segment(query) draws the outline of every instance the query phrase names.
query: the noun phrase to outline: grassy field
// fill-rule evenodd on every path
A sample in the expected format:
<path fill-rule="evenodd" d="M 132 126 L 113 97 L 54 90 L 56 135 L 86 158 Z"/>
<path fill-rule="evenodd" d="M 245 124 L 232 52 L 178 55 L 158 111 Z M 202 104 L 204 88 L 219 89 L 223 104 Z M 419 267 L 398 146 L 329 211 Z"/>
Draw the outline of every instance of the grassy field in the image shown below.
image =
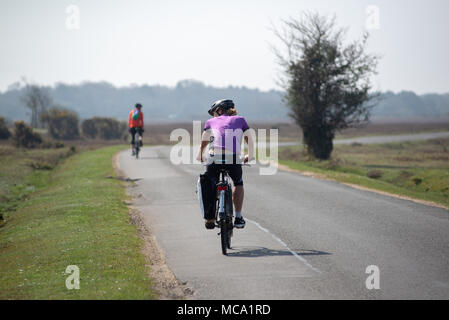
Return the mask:
<path fill-rule="evenodd" d="M 449 131 L 449 119 L 438 119 L 426 120 L 420 119 L 398 122 L 400 121 L 375 121 L 361 128 L 352 128 L 344 130 L 336 135 L 336 139 L 341 139 L 368 136 L 388 135 L 413 134 L 428 132 L 432 132 Z M 151 123 L 146 125 L 144 135 L 144 141 L 145 145 L 173 144 L 169 139 L 171 132 L 178 128 L 186 129 L 192 135 L 193 133 L 192 122 L 182 122 L 178 123 Z M 256 130 L 261 129 L 278 129 L 279 137 L 279 141 L 285 142 L 290 141 L 297 141 L 302 139 L 302 133 L 300 128 L 296 124 L 285 122 L 252 122 L 251 119 L 247 119 L 251 128 Z M 203 120 L 202 125 L 205 125 Z"/>
<path fill-rule="evenodd" d="M 408 197 L 432 202 L 449 207 L 449 139 L 434 139 L 436 140 L 370 145 L 336 145 L 331 159 L 327 161 L 310 160 L 305 154 L 302 147 L 288 147 L 280 149 L 279 157 L 280 163 L 296 170 L 313 173 L 325 178 Z"/>
<path fill-rule="evenodd" d="M 64 150 L 46 150 L 16 151 L 20 154 L 1 154 L 2 196 L 9 198 L 14 208 L 4 208 L 6 223 L 0 229 L 0 299 L 148 299 L 156 298 L 151 288 L 146 259 L 141 252 L 143 240 L 138 237 L 136 228 L 130 221 L 127 207 L 122 201 L 127 198 L 123 184 L 115 178 L 111 157 L 123 146 L 116 146 L 78 153 L 56 164 L 49 159 L 60 159 L 55 154 Z M 80 271 L 80 289 L 67 290 L 65 269 L 70 265 L 77 265 Z M 37 167 L 30 165 L 34 161 L 41 163 L 49 162 L 53 164 L 54 169 Z"/>

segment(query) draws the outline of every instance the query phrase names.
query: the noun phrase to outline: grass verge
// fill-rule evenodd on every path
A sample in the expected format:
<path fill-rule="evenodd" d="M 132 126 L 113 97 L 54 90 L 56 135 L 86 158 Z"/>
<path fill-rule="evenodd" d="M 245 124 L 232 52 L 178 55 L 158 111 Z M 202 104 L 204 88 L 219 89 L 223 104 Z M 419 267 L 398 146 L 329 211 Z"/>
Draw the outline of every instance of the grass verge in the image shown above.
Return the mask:
<path fill-rule="evenodd" d="M 75 153 L 75 149 L 71 148 L 47 149 L 26 149 L 16 148 L 8 144 L 0 145 L 0 217 L 6 220 L 9 214 L 13 211 L 34 192 L 45 186 L 45 182 L 48 178 L 52 169 L 63 160 Z"/>
<path fill-rule="evenodd" d="M 326 161 L 309 160 L 302 147 L 291 147 L 281 148 L 279 154 L 280 164 L 297 171 L 310 173 L 321 178 L 335 180 L 343 183 L 355 185 L 396 195 L 434 203 L 449 208 L 449 139 L 434 139 L 436 140 L 384 144 L 368 145 L 355 144 L 351 145 L 336 145 L 331 159 Z"/>
<path fill-rule="evenodd" d="M 116 176 L 112 166 L 111 158 L 123 146 L 115 146 L 81 153 L 67 159 L 53 170 L 40 177 L 40 187 L 9 216 L 6 224 L 0 230 L 0 299 L 149 299 L 154 298 L 145 258 L 141 252 L 143 240 L 138 237 L 136 227 L 131 224 L 127 206 L 122 202 L 127 196 L 121 182 L 110 178 Z M 80 271 L 80 289 L 67 290 L 66 285 L 66 268 L 70 265 L 76 265 Z"/>

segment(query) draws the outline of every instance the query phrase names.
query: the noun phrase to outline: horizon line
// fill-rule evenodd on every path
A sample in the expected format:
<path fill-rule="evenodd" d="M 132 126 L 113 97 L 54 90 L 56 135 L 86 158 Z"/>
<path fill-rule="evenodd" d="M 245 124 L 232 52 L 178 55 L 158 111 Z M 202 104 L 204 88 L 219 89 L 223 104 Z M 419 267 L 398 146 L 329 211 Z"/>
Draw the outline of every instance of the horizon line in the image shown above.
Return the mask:
<path fill-rule="evenodd" d="M 226 86 L 222 86 L 205 83 L 203 81 L 191 78 L 187 78 L 178 80 L 175 85 L 162 84 L 156 83 L 152 84 L 148 83 L 130 83 L 125 85 L 121 85 L 105 80 L 83 80 L 71 83 L 62 81 L 56 81 L 51 84 L 40 84 L 34 80 L 29 84 L 31 84 L 54 89 L 59 85 L 72 86 L 80 86 L 88 84 L 107 84 L 117 89 L 137 88 L 148 87 L 164 87 L 174 89 L 182 82 L 187 82 L 198 83 L 207 88 L 221 89 L 234 88 L 240 88 L 264 92 L 284 92 L 285 90 L 276 88 L 264 89 L 257 87 L 251 87 L 244 85 L 237 85 L 229 84 Z M 387 89 L 388 90 L 373 90 L 374 93 L 392 93 L 397 94 L 405 92 L 411 92 L 419 96 L 430 95 L 434 94 L 439 95 L 445 95 L 449 94 L 449 90 L 444 92 L 429 92 L 421 93 L 408 89 L 403 89 L 395 91 Z M 0 87 L 0 95 L 10 91 L 23 89 L 25 86 L 21 80 L 17 80 L 9 85 L 3 91 Z"/>

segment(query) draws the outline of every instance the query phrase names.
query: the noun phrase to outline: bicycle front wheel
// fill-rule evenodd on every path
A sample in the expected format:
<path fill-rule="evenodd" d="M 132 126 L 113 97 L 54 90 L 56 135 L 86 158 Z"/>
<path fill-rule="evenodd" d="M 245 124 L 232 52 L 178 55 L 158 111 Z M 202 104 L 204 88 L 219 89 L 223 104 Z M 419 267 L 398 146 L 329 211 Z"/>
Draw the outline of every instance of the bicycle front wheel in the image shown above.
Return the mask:
<path fill-rule="evenodd" d="M 229 249 L 231 249 L 231 241 L 232 233 L 232 229 L 230 230 L 228 230 L 228 234 L 227 247 Z"/>
<path fill-rule="evenodd" d="M 221 220 L 220 223 L 220 229 L 221 241 L 222 253 L 223 255 L 227 255 L 228 241 L 229 237 L 228 228 L 227 224 L 225 220 Z M 230 248 L 230 243 L 229 246 Z"/>

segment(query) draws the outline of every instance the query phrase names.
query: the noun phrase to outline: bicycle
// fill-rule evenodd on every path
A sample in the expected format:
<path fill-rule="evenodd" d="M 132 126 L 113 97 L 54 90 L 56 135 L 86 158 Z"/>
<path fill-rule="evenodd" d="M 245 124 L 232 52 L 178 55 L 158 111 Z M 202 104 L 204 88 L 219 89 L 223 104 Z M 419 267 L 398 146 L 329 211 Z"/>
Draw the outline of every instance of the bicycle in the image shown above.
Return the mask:
<path fill-rule="evenodd" d="M 227 249 L 231 249 L 231 239 L 233 235 L 233 230 L 234 226 L 233 221 L 233 213 L 232 190 L 231 185 L 229 182 L 229 175 L 227 169 L 219 169 L 219 179 L 216 185 L 217 195 L 217 201 L 215 217 L 217 225 L 220 229 L 219 236 L 220 234 L 221 242 L 222 254 L 227 256 Z"/>
<path fill-rule="evenodd" d="M 232 189 L 231 184 L 229 181 L 229 174 L 227 169 L 219 169 L 219 179 L 216 185 L 217 194 L 215 219 L 217 222 L 217 227 L 220 228 L 220 232 L 217 234 L 221 236 L 221 246 L 223 255 L 227 255 L 227 249 L 231 249 L 231 239 L 233 235 L 234 224 L 233 223 L 233 206 Z M 250 167 L 250 164 L 246 163 L 241 165 Z"/>
<path fill-rule="evenodd" d="M 135 139 L 134 140 L 133 149 L 133 153 L 137 160 L 139 157 L 140 147 L 142 139 L 142 135 L 140 133 L 136 133 Z"/>

